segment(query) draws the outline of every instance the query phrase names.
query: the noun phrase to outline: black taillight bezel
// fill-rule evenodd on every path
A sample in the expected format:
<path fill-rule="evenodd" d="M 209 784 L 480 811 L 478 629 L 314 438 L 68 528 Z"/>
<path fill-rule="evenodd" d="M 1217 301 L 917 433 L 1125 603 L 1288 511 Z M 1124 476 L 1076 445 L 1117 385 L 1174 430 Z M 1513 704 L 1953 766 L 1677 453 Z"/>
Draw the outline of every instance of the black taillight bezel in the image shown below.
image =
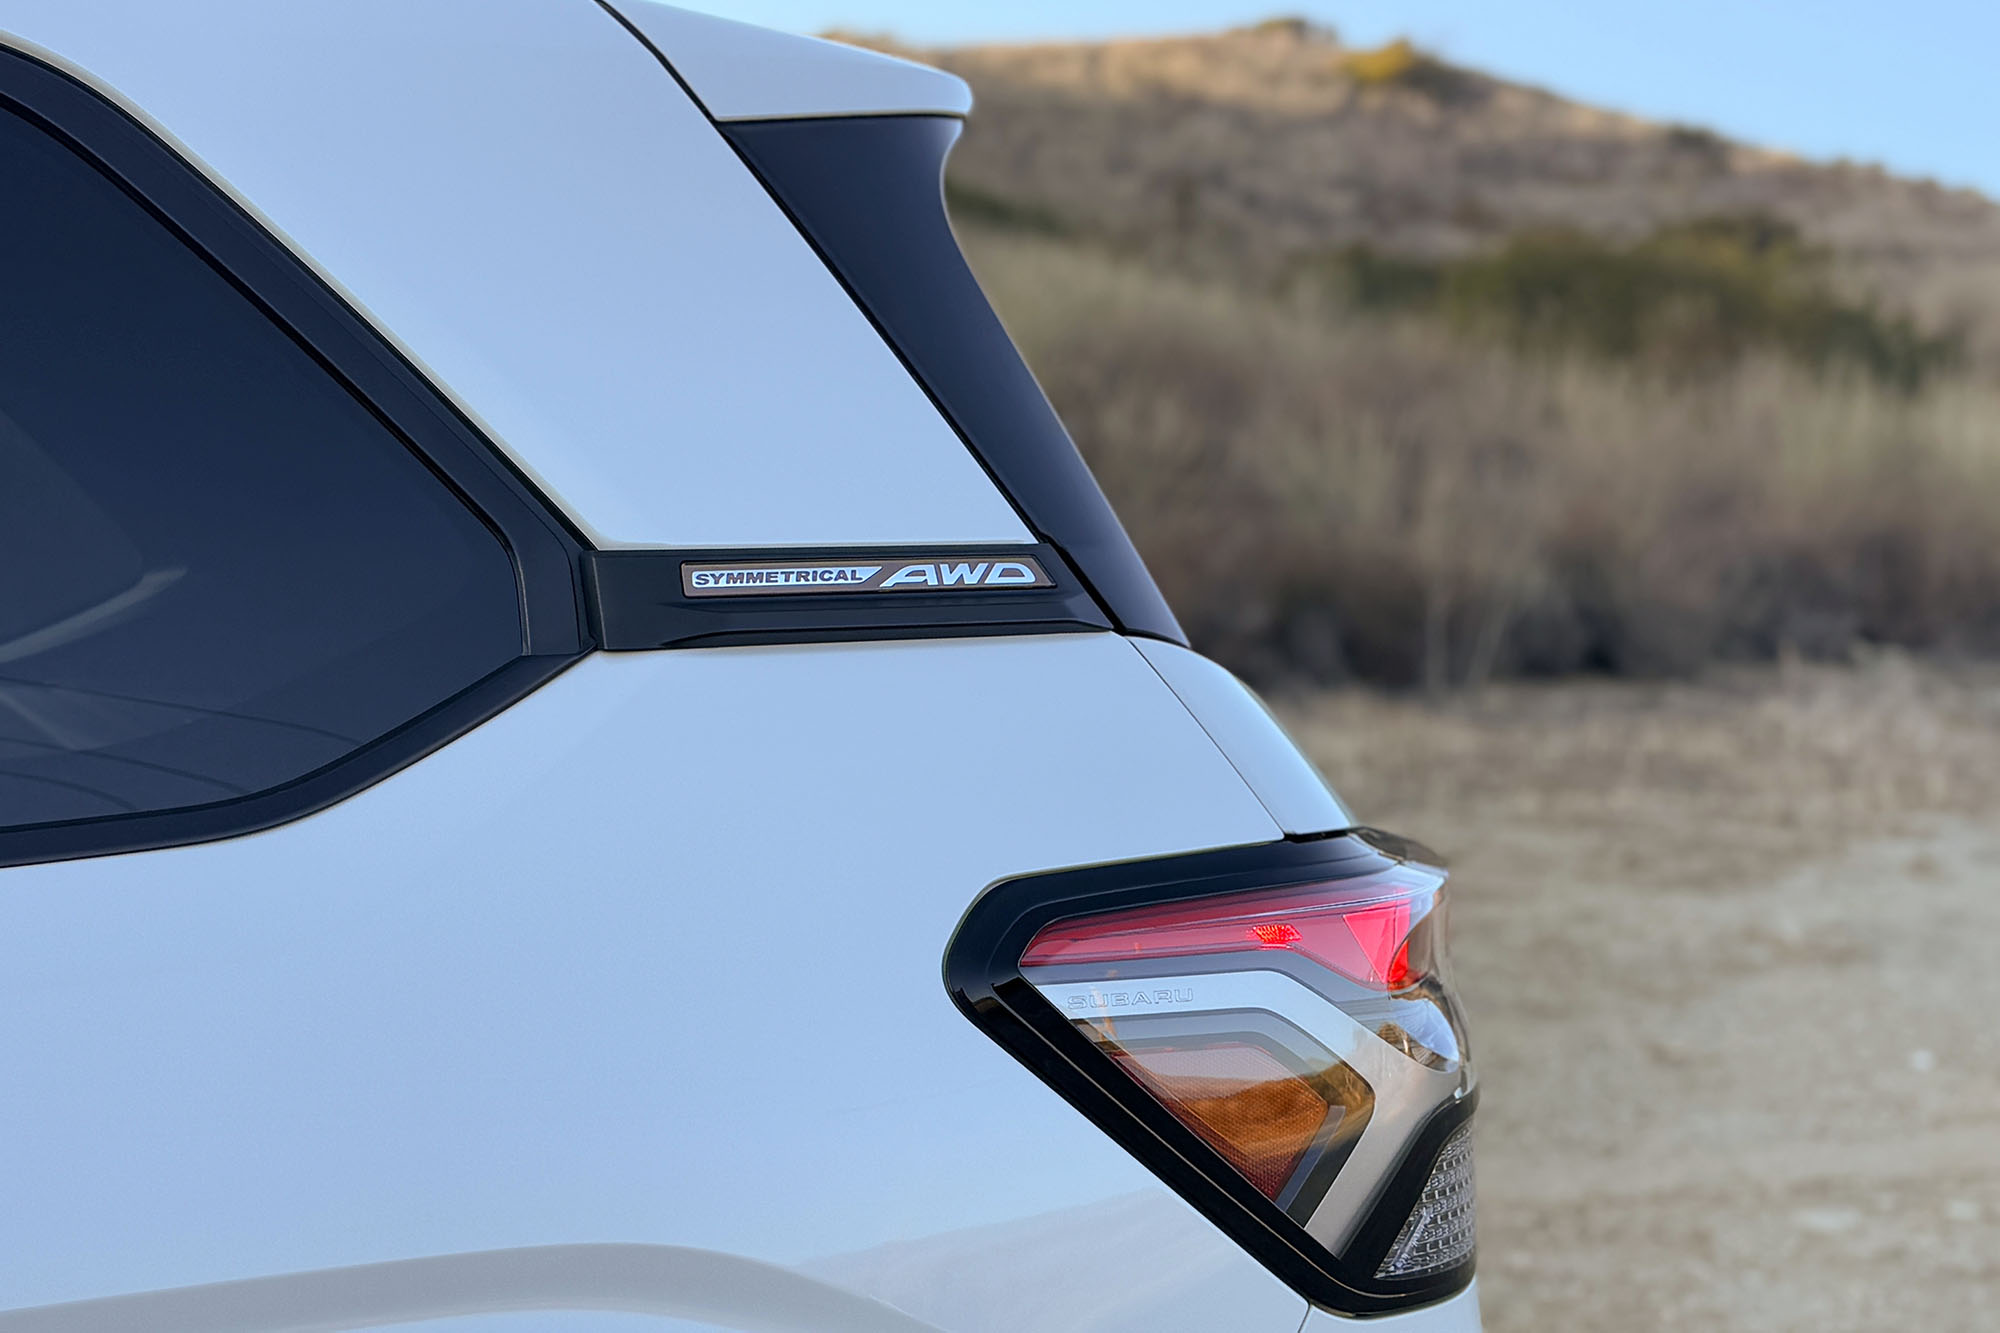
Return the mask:
<path fill-rule="evenodd" d="M 993 885 L 970 906 L 944 953 L 944 980 L 954 1002 L 969 1019 L 1288 1285 L 1317 1306 L 1350 1317 L 1389 1314 L 1446 1299 L 1471 1285 L 1476 1256 L 1442 1272 L 1411 1279 L 1380 1278 L 1377 1272 L 1421 1195 L 1445 1142 L 1472 1117 L 1478 1100 L 1476 1087 L 1432 1114 L 1376 1195 L 1345 1256 L 1335 1257 L 1100 1051 L 1026 979 L 1017 963 L 1038 931 L 1063 918 L 1256 889 L 1375 875 L 1423 854 L 1411 843 L 1359 829 L 1328 836 L 1021 877 Z"/>

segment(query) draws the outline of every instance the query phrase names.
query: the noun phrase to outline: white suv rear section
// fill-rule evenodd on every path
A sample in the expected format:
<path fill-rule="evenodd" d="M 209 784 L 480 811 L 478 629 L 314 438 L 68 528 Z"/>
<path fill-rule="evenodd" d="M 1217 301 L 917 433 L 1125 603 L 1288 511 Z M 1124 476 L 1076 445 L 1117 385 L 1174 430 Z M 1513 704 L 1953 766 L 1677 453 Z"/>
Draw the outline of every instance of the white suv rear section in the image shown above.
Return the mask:
<path fill-rule="evenodd" d="M 611 1305 L 723 1328 L 1165 1329 L 1297 1330 L 1308 1306 L 953 1010 L 939 979 L 940 950 L 982 888 L 1020 874 L 1272 841 L 1352 822 L 1247 691 L 1186 651 L 1102 633 L 597 654 L 421 763 L 311 818 L 226 842 L 0 871 L 0 1054 L 14 1091 L 0 1100 L 0 1329 L 289 1327 L 344 1318 L 337 1284 L 212 1289 L 204 1304 L 100 1304 L 111 1297 L 523 1247 L 572 1279 L 482 1305 L 441 1268 L 407 1270 L 405 1318 L 601 1304 L 575 1296 L 574 1274 L 639 1246 L 650 1256 Z M 186 4 L 0 0 L 0 41 L 71 72 L 149 125 L 291 247 L 434 381 L 599 546 L 776 547 L 1031 542 L 1024 522 L 797 231 L 651 52 L 591 0 L 208 0 Z M 640 20 L 656 43 L 700 30 L 693 60 L 727 71 L 727 29 L 658 12 Z M 873 110 L 908 110 L 950 91 L 903 68 Z M 1476 1330 L 1473 1293 L 1387 1326 Z M 861 62 L 843 54 L 825 109 L 852 113 Z M 756 37 L 760 59 L 807 61 L 794 40 Z"/>

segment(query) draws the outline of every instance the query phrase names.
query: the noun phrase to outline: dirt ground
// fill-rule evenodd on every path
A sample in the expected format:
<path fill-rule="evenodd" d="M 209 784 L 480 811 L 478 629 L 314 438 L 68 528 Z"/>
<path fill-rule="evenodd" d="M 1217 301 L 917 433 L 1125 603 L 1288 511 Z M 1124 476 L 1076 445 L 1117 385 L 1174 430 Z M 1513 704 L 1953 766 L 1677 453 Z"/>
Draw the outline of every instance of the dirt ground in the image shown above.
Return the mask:
<path fill-rule="evenodd" d="M 1439 704 L 1346 691 L 1278 703 L 1362 819 L 1433 843 L 1455 868 L 1454 947 L 1484 1091 L 1479 1142 L 1482 1297 L 1491 1333 L 1579 1330 L 2000 1330 L 2000 945 L 2000 673 L 1923 667 L 1887 656 L 1851 669 L 1791 667 L 1673 685 L 1510 686 Z"/>

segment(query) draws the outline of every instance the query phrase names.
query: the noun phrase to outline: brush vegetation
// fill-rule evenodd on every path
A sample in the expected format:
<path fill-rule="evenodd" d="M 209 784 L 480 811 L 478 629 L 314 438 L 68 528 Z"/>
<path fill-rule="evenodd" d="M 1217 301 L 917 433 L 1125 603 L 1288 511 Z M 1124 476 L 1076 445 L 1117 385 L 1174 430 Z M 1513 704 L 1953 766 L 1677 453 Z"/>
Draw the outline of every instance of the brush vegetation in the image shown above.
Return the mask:
<path fill-rule="evenodd" d="M 1362 89 L 1404 89 L 1439 104 L 1478 102 L 1482 90 L 1478 78 L 1424 52 L 1407 39 L 1399 38 L 1376 48 L 1347 51 L 1336 60 L 1334 67 Z"/>
<path fill-rule="evenodd" d="M 1348 257 L 1346 296 L 1196 278 L 1039 231 L 963 226 L 976 269 L 1197 644 L 1257 681 L 1358 679 L 1445 688 L 1513 674 L 1680 674 L 1717 660 L 1841 659 L 1873 643 L 1939 652 L 2000 651 L 2000 389 L 1948 369 L 1943 346 L 1797 279 L 1793 242 L 1697 228 L 1625 250 L 1565 238 L 1559 261 L 1541 237 L 1459 266 L 1403 266 L 1387 284 Z"/>
<path fill-rule="evenodd" d="M 1493 335 L 1518 348 L 1643 363 L 1670 375 L 1725 370 L 1751 353 L 1776 352 L 1815 370 L 1856 371 L 1909 391 L 1964 359 L 1958 336 L 1923 332 L 1909 316 L 1886 314 L 1875 302 L 1845 294 L 1835 285 L 1831 256 L 1783 220 L 1753 215 L 1706 218 L 1665 226 L 1640 242 L 1622 245 L 1572 229 L 1543 228 L 1519 234 L 1495 250 L 1445 260 L 1400 256 L 1360 244 L 1297 266 L 1295 282 L 1325 288 L 1362 311 L 1429 314 L 1463 331 Z"/>

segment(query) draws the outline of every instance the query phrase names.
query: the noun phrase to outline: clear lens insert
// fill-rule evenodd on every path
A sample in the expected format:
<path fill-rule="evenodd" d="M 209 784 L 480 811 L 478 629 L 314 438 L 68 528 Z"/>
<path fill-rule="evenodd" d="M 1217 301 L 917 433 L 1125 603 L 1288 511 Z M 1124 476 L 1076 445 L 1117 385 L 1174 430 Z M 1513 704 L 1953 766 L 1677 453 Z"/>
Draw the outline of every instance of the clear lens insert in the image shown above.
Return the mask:
<path fill-rule="evenodd" d="M 1418 1200 L 1377 1274 L 1386 1278 L 1414 1278 L 1441 1272 L 1463 1262 L 1473 1251 L 1475 1243 L 1474 1173 L 1472 1127 L 1467 1123 L 1448 1139 Z"/>

